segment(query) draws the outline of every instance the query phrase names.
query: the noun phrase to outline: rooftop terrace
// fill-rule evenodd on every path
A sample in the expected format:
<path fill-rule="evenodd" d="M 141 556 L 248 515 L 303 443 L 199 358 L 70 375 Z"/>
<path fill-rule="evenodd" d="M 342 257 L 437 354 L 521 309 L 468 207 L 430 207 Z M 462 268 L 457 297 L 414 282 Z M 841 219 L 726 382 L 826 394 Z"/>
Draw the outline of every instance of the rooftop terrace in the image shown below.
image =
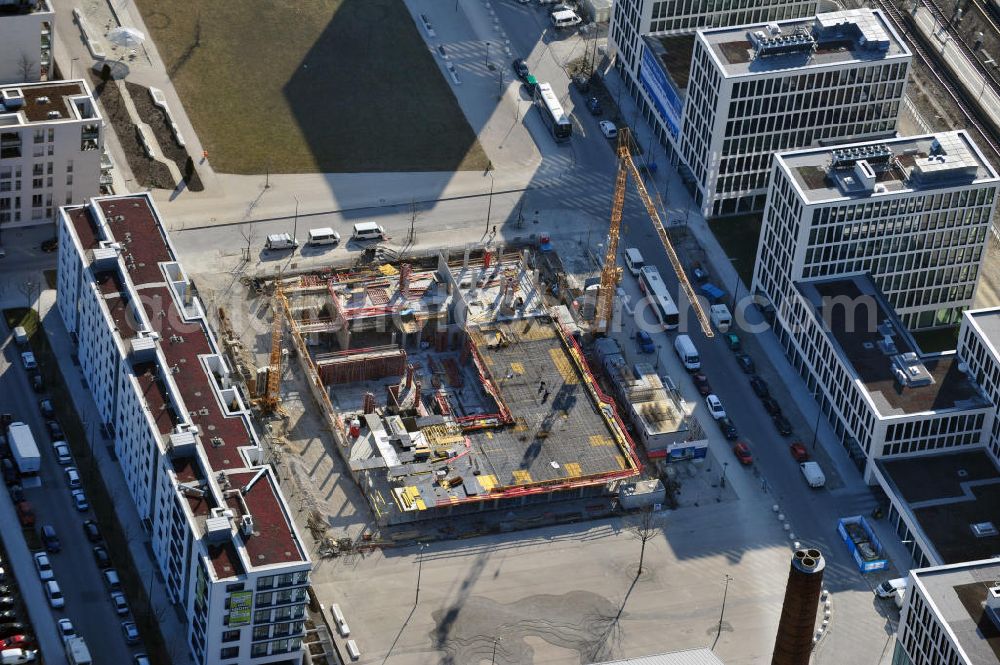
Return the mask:
<path fill-rule="evenodd" d="M 797 289 L 813 306 L 818 316 L 828 327 L 826 334 L 830 336 L 842 357 L 865 386 L 873 405 L 883 417 L 952 409 L 983 408 L 989 406 L 978 386 L 960 371 L 954 355 L 916 357 L 916 346 L 875 285 L 865 275 L 842 278 L 796 282 Z M 891 347 L 885 344 L 886 335 L 891 336 Z M 905 376 L 905 385 L 900 381 Z"/>
<path fill-rule="evenodd" d="M 980 536 L 973 533 L 972 525 L 992 521 L 1000 528 L 1000 473 L 990 455 L 982 449 L 970 450 L 904 458 L 885 458 L 875 461 L 882 474 L 895 490 L 895 494 L 903 500 L 943 563 L 958 563 L 970 560 L 990 557 L 1000 553 L 1000 535 Z"/>
<path fill-rule="evenodd" d="M 809 19 L 798 19 L 705 30 L 698 33 L 698 37 L 710 50 L 726 76 L 731 77 L 756 75 L 783 70 L 828 67 L 909 57 L 909 51 L 880 11 L 860 9 L 825 13 Z"/>
<path fill-rule="evenodd" d="M 0 17 L 18 15 L 25 15 L 35 13 L 52 12 L 47 0 L 28 0 L 23 2 L 9 2 L 4 4 L 0 4 Z"/>
<path fill-rule="evenodd" d="M 0 122 L 6 117 L 17 116 L 20 120 L 19 124 L 46 123 L 62 120 L 99 119 L 99 113 L 88 88 L 82 80 L 11 84 L 0 86 Z M 79 97 L 87 97 L 81 103 Z"/>
<path fill-rule="evenodd" d="M 870 198 L 910 191 L 924 191 L 976 183 L 996 181 L 998 177 L 996 172 L 964 131 L 958 131 L 833 147 L 813 148 L 775 155 L 778 164 L 792 179 L 807 202 L 812 203 Z"/>
<path fill-rule="evenodd" d="M 921 586 L 926 597 L 934 607 L 936 615 L 948 626 L 971 663 L 978 665 L 997 665 L 1000 661 L 1000 631 L 984 610 L 988 587 L 1000 584 L 1000 561 L 994 559 L 990 561 L 972 561 L 960 565 L 937 568 L 930 568 L 912 571 L 916 584 Z"/>
<path fill-rule="evenodd" d="M 127 341 L 146 331 L 147 323 L 159 336 L 158 346 L 167 364 L 162 368 L 158 362 L 135 363 L 133 369 L 160 435 L 168 435 L 180 421 L 197 427 L 200 449 L 210 468 L 202 470 L 200 458 L 184 452 L 174 452 L 172 460 L 178 483 L 195 486 L 212 493 L 207 478 L 223 473 L 232 487 L 243 487 L 251 476 L 257 480 L 243 491 L 243 501 L 253 518 L 254 530 L 248 537 L 237 529 L 233 535 L 246 550 L 247 565 L 239 564 L 236 547 L 213 544 L 210 555 L 221 578 L 254 566 L 308 560 L 272 475 L 249 467 L 239 449 L 256 445 L 243 411 L 232 411 L 220 396 L 220 387 L 205 362 L 219 352 L 200 309 L 179 305 L 164 266 L 176 260 L 154 209 L 146 196 L 126 196 L 95 199 L 91 207 L 70 208 L 66 213 L 85 251 L 97 248 L 102 240 L 119 244 L 118 261 L 94 275 L 121 340 Z M 198 491 L 183 492 L 193 515 L 201 519 L 220 503 L 211 496 L 198 496 Z M 139 302 L 146 317 L 142 321 L 127 303 Z M 123 275 L 127 274 L 136 291 L 130 291 Z M 171 405 L 176 402 L 183 412 L 175 415 Z"/>
<path fill-rule="evenodd" d="M 680 90 L 686 89 L 688 84 L 696 34 L 656 37 L 646 37 L 648 43 L 653 40 L 661 47 L 655 50 L 666 72 Z"/>

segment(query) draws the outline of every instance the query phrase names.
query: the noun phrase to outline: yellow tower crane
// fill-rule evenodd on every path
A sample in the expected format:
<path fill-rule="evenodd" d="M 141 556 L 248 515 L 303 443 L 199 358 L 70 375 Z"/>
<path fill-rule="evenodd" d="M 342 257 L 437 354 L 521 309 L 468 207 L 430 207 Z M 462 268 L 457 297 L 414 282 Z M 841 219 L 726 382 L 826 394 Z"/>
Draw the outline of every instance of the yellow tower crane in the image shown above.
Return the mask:
<path fill-rule="evenodd" d="M 617 263 L 617 255 L 627 179 L 631 175 L 651 221 L 663 245 L 683 291 L 696 315 L 705 337 L 714 337 L 709 320 L 695 293 L 666 231 L 655 204 L 647 190 L 629 148 L 630 132 L 624 128 L 619 131 L 617 150 L 618 158 L 618 169 L 613 197 L 608 242 L 599 289 L 595 333 L 605 335 L 610 328 L 613 310 L 615 292 L 622 272 Z"/>

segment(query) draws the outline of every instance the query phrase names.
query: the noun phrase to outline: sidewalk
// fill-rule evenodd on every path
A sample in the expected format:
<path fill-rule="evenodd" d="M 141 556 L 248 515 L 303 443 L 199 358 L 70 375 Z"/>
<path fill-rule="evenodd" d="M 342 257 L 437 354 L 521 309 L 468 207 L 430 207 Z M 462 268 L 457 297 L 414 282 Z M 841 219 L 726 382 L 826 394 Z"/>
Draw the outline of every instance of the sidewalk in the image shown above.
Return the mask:
<path fill-rule="evenodd" d="M 110 495 L 127 497 L 117 505 L 117 517 L 124 531 L 137 535 L 129 541 L 130 556 L 141 578 L 149 581 L 154 611 L 162 608 L 167 610 L 158 614 L 160 630 L 174 665 L 193 665 L 187 646 L 186 629 L 179 617 L 177 608 L 168 604 L 166 589 L 161 581 L 157 566 L 153 562 L 147 534 L 135 509 L 119 465 L 108 453 L 109 442 L 97 438 L 98 428 L 90 428 L 94 439 L 89 442 Z M 68 362 L 60 363 L 60 369 L 67 386 L 81 386 L 83 378 L 76 365 L 68 361 L 72 353 L 72 345 L 55 303 L 56 291 L 46 290 L 41 293 L 37 306 L 46 334 L 55 354 Z M 89 392 L 85 390 L 70 390 L 79 418 L 84 422 L 96 423 L 102 420 Z"/>

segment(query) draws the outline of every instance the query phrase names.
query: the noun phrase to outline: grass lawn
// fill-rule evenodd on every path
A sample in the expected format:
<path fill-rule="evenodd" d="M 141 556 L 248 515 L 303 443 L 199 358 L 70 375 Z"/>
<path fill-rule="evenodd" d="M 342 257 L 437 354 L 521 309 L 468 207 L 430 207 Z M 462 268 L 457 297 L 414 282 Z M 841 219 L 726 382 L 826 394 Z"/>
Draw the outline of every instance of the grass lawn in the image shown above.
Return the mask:
<path fill-rule="evenodd" d="M 710 229 L 733 264 L 745 286 L 749 289 L 752 279 L 754 266 L 762 224 L 762 214 L 754 214 L 712 219 L 708 221 Z"/>
<path fill-rule="evenodd" d="M 912 331 L 911 335 L 920 347 L 923 352 L 929 353 L 954 350 L 957 346 L 959 326 L 949 326 L 951 327 L 922 331 Z"/>
<path fill-rule="evenodd" d="M 141 534 L 125 532 L 118 521 L 114 506 L 115 501 L 130 499 L 111 495 L 103 481 L 87 443 L 83 426 L 73 404 L 69 389 L 58 366 L 59 359 L 55 356 L 34 309 L 12 308 L 2 311 L 8 328 L 24 327 L 45 383 L 47 396 L 51 398 L 56 418 L 63 430 L 68 444 L 80 470 L 86 494 L 123 583 L 123 588 L 142 636 L 146 652 L 157 665 L 171 662 L 168 649 L 159 630 L 157 617 L 150 611 L 147 596 L 148 582 L 140 576 L 127 552 L 129 541 Z M 41 548 L 37 538 L 27 542 L 34 549 Z"/>
<path fill-rule="evenodd" d="M 326 0 L 207 2 L 200 0 L 137 0 L 138 6 L 212 164 L 219 172 L 243 174 L 272 173 L 484 170 L 489 162 L 402 0 Z"/>

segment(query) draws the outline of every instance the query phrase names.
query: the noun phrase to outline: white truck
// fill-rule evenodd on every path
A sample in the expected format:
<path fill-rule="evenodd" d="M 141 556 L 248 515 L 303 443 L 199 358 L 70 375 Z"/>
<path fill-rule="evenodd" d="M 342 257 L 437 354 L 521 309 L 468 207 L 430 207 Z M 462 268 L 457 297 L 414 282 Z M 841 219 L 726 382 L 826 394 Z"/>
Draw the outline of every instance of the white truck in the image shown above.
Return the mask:
<path fill-rule="evenodd" d="M 802 473 L 810 487 L 815 488 L 822 488 L 825 484 L 825 475 L 818 463 L 811 461 L 798 464 Z"/>
<path fill-rule="evenodd" d="M 27 424 L 20 422 L 12 422 L 8 427 L 8 440 L 12 454 L 21 474 L 25 475 L 38 473 L 40 466 L 40 453 L 30 428 Z"/>
<path fill-rule="evenodd" d="M 720 333 L 727 333 L 732 324 L 732 317 L 729 309 L 724 303 L 710 306 L 710 316 L 711 322 Z"/>
<path fill-rule="evenodd" d="M 84 638 L 77 636 L 67 638 L 65 645 L 66 654 L 69 665 L 92 665 L 93 663 L 90 653 Z"/>

